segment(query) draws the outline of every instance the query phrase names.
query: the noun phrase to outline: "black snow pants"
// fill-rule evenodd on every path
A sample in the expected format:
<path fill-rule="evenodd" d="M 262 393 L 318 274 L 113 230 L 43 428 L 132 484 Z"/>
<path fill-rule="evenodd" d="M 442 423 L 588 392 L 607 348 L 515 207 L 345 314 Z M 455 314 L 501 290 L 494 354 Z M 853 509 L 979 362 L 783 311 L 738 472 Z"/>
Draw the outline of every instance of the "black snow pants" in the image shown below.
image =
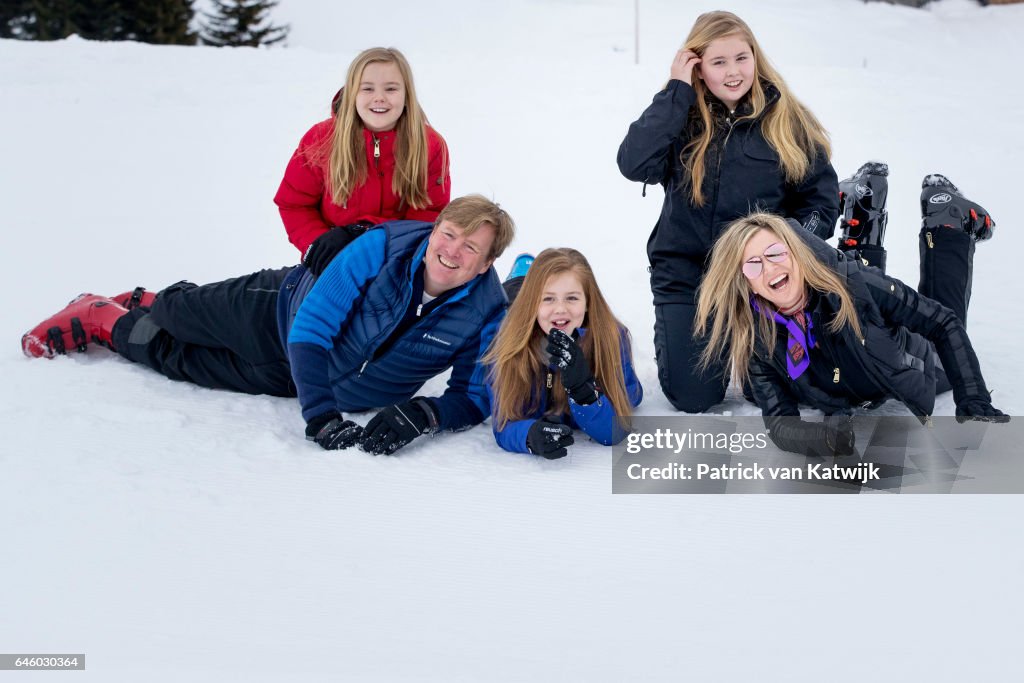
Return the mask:
<path fill-rule="evenodd" d="M 976 246 L 973 238 L 966 232 L 945 227 L 921 228 L 919 239 L 920 269 L 919 294 L 926 296 L 953 310 L 965 327 L 973 280 L 973 260 Z M 950 390 L 951 386 L 940 364 L 937 364 L 937 394 Z"/>
<path fill-rule="evenodd" d="M 965 327 L 972 286 L 975 243 L 969 234 L 960 230 L 943 227 L 921 228 L 919 240 L 920 266 L 920 277 L 918 292 L 953 310 Z"/>
<path fill-rule="evenodd" d="M 671 404 L 678 410 L 690 413 L 704 412 L 723 400 L 728 380 L 728 364 L 723 362 L 713 363 L 704 372 L 699 367 L 699 357 L 706 345 L 703 339 L 695 339 L 693 333 L 696 305 L 681 303 L 655 304 L 655 318 L 654 341 L 659 381 L 663 392 Z"/>
<path fill-rule="evenodd" d="M 183 280 L 159 292 L 151 309 L 135 309 L 118 321 L 113 330 L 113 345 L 121 355 L 132 361 L 144 364 L 173 380 L 188 381 L 204 387 L 224 389 L 247 393 L 294 397 L 296 390 L 292 380 L 286 351 L 280 339 L 276 314 L 279 290 L 291 267 L 264 271 L 201 286 Z"/>

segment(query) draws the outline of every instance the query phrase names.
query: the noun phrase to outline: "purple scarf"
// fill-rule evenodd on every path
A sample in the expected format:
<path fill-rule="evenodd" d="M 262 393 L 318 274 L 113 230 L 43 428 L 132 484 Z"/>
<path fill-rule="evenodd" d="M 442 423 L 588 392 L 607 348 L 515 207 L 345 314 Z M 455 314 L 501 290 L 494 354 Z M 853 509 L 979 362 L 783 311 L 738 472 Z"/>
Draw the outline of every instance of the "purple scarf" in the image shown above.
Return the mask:
<path fill-rule="evenodd" d="M 784 325 L 788 331 L 787 348 L 787 372 L 791 379 L 795 380 L 801 376 L 809 366 L 810 362 L 808 354 L 808 350 L 814 346 L 816 342 L 813 333 L 813 325 L 810 316 L 804 312 L 803 317 L 806 323 L 806 331 L 794 320 L 781 314 L 777 311 L 773 311 L 773 317 L 776 323 Z M 755 297 L 751 295 L 750 302 L 753 309 L 759 313 L 763 312 L 758 304 Z"/>

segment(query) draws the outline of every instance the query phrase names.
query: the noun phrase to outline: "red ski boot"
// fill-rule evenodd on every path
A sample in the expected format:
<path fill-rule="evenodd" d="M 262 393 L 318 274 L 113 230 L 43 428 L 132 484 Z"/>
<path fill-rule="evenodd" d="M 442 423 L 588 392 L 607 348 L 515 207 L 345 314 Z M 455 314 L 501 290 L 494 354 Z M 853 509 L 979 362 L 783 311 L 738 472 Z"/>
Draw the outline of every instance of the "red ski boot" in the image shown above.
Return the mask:
<path fill-rule="evenodd" d="M 140 286 L 129 292 L 124 292 L 111 298 L 118 304 L 129 310 L 139 307 L 151 308 L 155 299 L 157 294 L 149 291 Z"/>
<path fill-rule="evenodd" d="M 54 355 L 66 353 L 69 348 L 75 348 L 81 352 L 85 351 L 90 341 L 113 349 L 111 336 L 114 325 L 119 318 L 128 312 L 126 308 L 106 297 L 86 293 L 80 295 L 59 312 L 42 322 L 22 337 L 22 350 L 27 356 L 52 358 Z"/>

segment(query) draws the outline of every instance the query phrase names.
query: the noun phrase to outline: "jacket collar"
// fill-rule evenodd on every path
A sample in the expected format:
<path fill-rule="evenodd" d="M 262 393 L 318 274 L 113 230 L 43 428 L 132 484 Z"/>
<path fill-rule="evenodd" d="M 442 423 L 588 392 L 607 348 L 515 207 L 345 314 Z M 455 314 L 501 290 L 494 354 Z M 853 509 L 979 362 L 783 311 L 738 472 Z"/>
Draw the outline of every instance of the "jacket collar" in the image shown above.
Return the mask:
<path fill-rule="evenodd" d="M 377 164 L 382 165 L 393 166 L 395 162 L 394 147 L 396 136 L 396 131 L 394 130 L 379 132 L 374 132 L 364 128 L 363 131 L 367 158 L 373 163 L 375 155 L 377 158 Z M 379 155 L 375 153 L 379 151 Z"/>
<path fill-rule="evenodd" d="M 753 106 L 751 102 L 751 97 L 749 92 L 740 100 L 734 112 L 730 112 L 726 105 L 708 92 L 706 96 L 712 119 L 716 121 L 724 121 L 730 117 L 737 119 L 751 115 L 753 111 Z M 779 90 L 772 83 L 762 80 L 762 87 L 765 91 L 766 105 L 758 118 L 762 117 L 778 100 L 780 96 Z"/>

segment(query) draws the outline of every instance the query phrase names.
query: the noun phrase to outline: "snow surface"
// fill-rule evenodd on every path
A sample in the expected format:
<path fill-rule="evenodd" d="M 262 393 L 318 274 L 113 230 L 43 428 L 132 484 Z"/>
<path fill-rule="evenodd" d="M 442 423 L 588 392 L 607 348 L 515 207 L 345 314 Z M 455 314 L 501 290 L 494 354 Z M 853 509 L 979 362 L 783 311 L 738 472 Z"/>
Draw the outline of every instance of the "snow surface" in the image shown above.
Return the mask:
<path fill-rule="evenodd" d="M 586 252 L 613 307 L 634 333 L 638 373 L 647 390 L 641 415 L 672 413 L 656 382 L 644 245 L 661 205 L 660 191 L 624 181 L 613 162 L 620 139 L 667 77 L 669 62 L 698 13 L 717 6 L 704 1 L 644 0 L 640 4 L 640 65 L 634 65 L 633 3 L 624 0 L 476 2 L 329 3 L 289 0 L 275 10 L 275 20 L 292 23 L 291 48 L 270 50 L 158 47 L 136 44 L 0 42 L 0 198 L 3 208 L 0 443 L 0 650 L 11 653 L 87 653 L 84 674 L 35 674 L 41 679 L 113 681 L 332 680 L 1014 680 L 1024 674 L 1020 658 L 1020 498 L 1008 496 L 612 496 L 610 449 L 579 442 L 568 459 L 551 462 L 498 450 L 487 427 L 421 440 L 394 458 L 323 452 L 304 440 L 296 401 L 236 395 L 175 383 L 100 349 L 51 361 L 25 359 L 16 344 L 22 333 L 82 291 L 113 294 L 141 284 L 157 289 L 184 277 L 200 283 L 296 261 L 271 199 L 300 134 L 322 116 L 354 53 L 375 43 L 399 46 L 411 58 L 424 108 L 452 147 L 454 195 L 480 191 L 500 201 L 519 222 L 519 237 L 497 266 L 504 273 L 517 252 L 571 244 Z M 997 217 L 997 237 L 977 250 L 970 330 L 997 405 L 1016 416 L 1024 412 L 1019 355 L 1022 235 L 1015 221 L 1024 98 L 1018 57 L 1024 6 L 983 7 L 966 0 L 941 0 L 921 10 L 849 0 L 735 0 L 728 6 L 750 22 L 768 55 L 831 131 L 841 177 L 872 157 L 890 163 L 889 271 L 916 284 L 919 182 L 925 173 L 943 172 Z M 756 412 L 733 394 L 720 409 L 737 414 Z M 953 414 L 950 396 L 942 396 L 936 413 Z"/>

